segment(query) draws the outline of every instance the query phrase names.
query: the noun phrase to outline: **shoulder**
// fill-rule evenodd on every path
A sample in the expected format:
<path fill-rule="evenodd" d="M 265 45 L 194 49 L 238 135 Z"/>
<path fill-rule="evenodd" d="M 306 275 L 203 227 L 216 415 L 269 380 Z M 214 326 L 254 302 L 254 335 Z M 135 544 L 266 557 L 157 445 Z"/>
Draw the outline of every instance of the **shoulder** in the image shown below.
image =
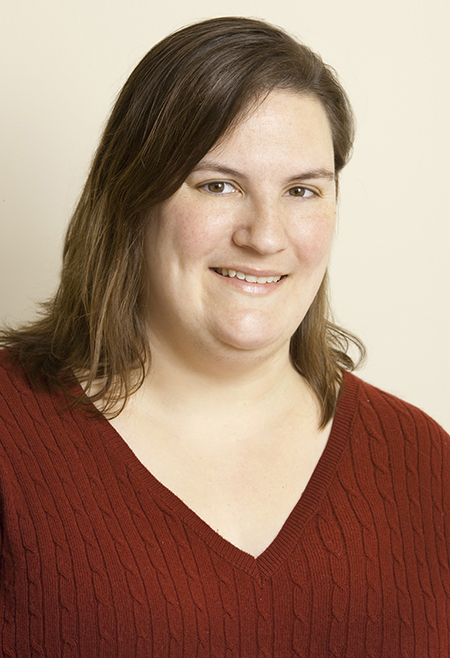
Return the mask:
<path fill-rule="evenodd" d="M 70 403 L 67 397 L 63 392 L 50 390 L 44 383 L 38 388 L 32 385 L 27 375 L 26 370 L 10 350 L 1 348 L 0 353 L 0 441 L 5 440 L 5 436 L 26 431 L 29 435 L 32 429 L 49 427 L 55 418 L 68 415 Z"/>
<path fill-rule="evenodd" d="M 450 513 L 450 489 L 447 485 L 446 474 L 450 469 L 450 437 L 441 426 L 422 410 L 392 394 L 366 383 L 353 375 L 345 374 L 335 420 L 344 418 L 347 422 L 347 459 L 345 463 L 353 477 L 360 481 L 363 488 L 373 492 L 384 500 L 390 513 L 399 517 L 406 528 L 410 523 L 410 514 L 424 522 L 434 514 Z"/>
<path fill-rule="evenodd" d="M 10 408 L 16 406 L 22 398 L 22 396 L 31 390 L 29 382 L 25 372 L 23 368 L 10 350 L 6 349 L 0 349 L 0 409 L 6 404 Z"/>
<path fill-rule="evenodd" d="M 39 397 L 39 394 L 49 395 L 49 388 L 45 386 L 44 381 L 42 381 L 42 385 L 37 388 L 31 384 L 30 380 L 27 375 L 27 370 L 21 363 L 19 359 L 12 350 L 5 348 L 0 350 L 0 400 L 10 406 L 14 406 L 22 401 L 23 402 L 25 398 L 30 399 L 35 397 Z"/>
<path fill-rule="evenodd" d="M 13 354 L 9 350 L 3 349 L 0 353 L 0 441 L 4 444 L 8 436 L 16 437 L 19 431 L 35 421 L 40 407 L 45 406 L 45 394 L 33 390 L 25 371 Z"/>
<path fill-rule="evenodd" d="M 344 408 L 344 413 L 352 413 L 354 424 L 364 427 L 367 431 L 373 434 L 410 436 L 431 436 L 440 435 L 450 442 L 450 437 L 441 426 L 426 413 L 412 404 L 390 393 L 368 383 L 352 374 L 344 372 L 343 385 L 338 407 Z"/>

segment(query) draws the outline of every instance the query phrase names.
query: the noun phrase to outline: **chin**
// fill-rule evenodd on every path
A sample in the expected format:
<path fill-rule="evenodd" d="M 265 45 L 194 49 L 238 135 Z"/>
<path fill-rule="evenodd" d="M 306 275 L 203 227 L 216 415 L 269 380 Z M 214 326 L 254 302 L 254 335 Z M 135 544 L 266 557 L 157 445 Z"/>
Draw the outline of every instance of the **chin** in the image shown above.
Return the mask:
<path fill-rule="evenodd" d="M 223 330 L 219 332 L 218 337 L 221 343 L 242 352 L 246 351 L 249 352 L 263 351 L 267 350 L 271 352 L 280 347 L 290 340 L 290 332 L 270 331 L 270 327 L 258 327 L 251 328 L 247 327 L 232 331 Z"/>
<path fill-rule="evenodd" d="M 272 348 L 277 341 L 274 338 L 273 340 L 263 339 L 258 340 L 253 337 L 249 337 L 248 339 L 243 338 L 243 339 L 231 341 L 226 341 L 229 346 L 242 352 L 254 352 Z"/>

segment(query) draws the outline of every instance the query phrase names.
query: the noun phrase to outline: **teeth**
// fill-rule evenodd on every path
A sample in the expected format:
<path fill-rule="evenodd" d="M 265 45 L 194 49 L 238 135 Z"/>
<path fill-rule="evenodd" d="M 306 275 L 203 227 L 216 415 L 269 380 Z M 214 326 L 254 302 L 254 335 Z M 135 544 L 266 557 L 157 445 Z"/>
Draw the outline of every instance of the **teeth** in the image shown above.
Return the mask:
<path fill-rule="evenodd" d="M 241 280 L 244 280 L 250 283 L 257 283 L 262 284 L 278 282 L 281 278 L 281 276 L 258 277 L 254 275 L 247 275 L 242 272 L 224 268 L 218 268 L 217 271 L 226 277 L 235 277 Z"/>

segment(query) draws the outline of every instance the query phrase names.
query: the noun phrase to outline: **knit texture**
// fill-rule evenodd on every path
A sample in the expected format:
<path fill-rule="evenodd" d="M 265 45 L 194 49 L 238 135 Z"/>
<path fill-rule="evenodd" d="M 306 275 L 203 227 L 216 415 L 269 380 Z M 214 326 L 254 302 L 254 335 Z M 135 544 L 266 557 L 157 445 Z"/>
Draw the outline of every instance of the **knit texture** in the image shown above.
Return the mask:
<path fill-rule="evenodd" d="M 293 656 L 317 658 L 450 658 L 450 490 L 445 481 L 450 471 L 450 437 L 423 412 L 345 373 L 344 384 L 328 444 L 305 491 L 273 543 L 256 559 L 225 541 L 179 499 L 152 476 L 108 422 L 69 408 L 63 395 L 32 391 L 22 371 L 8 363 L 4 352 L 0 354 L 0 494 L 1 498 L 0 629 L 0 656 L 11 658 L 285 658 Z"/>

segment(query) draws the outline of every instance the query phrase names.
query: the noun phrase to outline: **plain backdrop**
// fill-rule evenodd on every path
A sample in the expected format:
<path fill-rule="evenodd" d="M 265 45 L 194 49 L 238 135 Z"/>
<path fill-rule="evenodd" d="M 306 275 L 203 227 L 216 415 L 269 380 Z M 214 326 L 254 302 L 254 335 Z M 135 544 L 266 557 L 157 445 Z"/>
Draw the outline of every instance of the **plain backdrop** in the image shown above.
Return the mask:
<path fill-rule="evenodd" d="M 448 69 L 450 62 L 450 3 L 446 0 L 379 0 L 375 3 L 358 0 L 228 0 L 225 4 L 194 0 L 167 0 L 158 3 L 145 0 L 0 0 L 1 91 L 0 114 L 0 322 L 14 323 L 34 316 L 37 301 L 52 295 L 59 277 L 61 244 L 67 222 L 79 193 L 103 125 L 118 92 L 134 66 L 155 42 L 177 28 L 205 17 L 237 15 L 264 18 L 293 32 L 336 68 L 352 100 L 359 123 L 354 157 L 342 175 L 338 232 L 330 268 L 336 320 L 359 335 L 367 345 L 370 360 L 360 374 L 366 380 L 418 405 L 450 431 L 449 344 L 450 224 L 449 201 L 450 177 L 450 86 Z"/>

